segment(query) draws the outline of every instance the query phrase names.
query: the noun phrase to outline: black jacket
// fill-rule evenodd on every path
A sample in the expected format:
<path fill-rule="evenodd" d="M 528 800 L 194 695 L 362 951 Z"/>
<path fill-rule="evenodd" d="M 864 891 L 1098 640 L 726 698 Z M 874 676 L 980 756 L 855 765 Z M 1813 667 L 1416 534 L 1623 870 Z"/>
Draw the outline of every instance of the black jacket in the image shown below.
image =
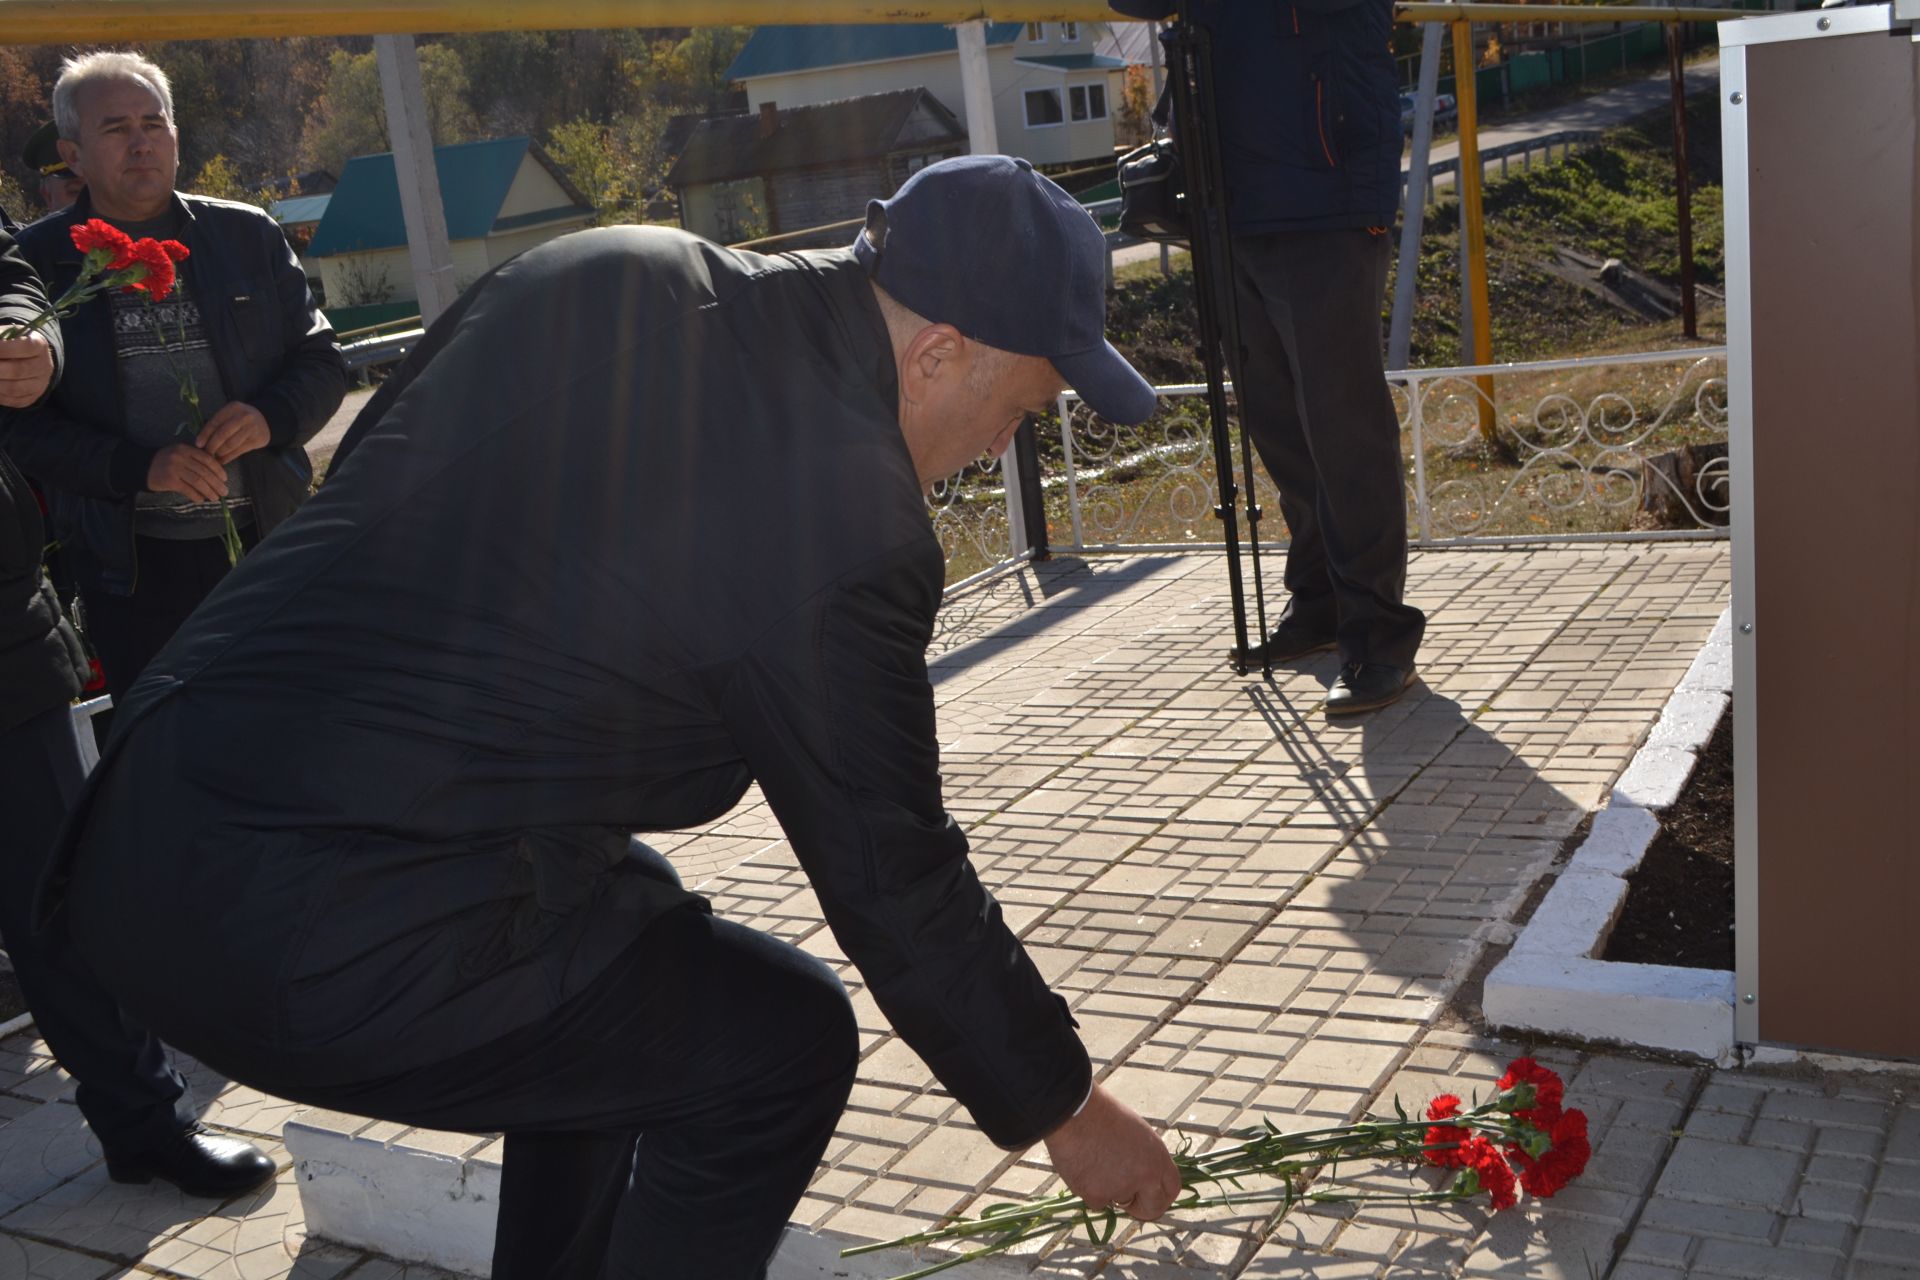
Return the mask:
<path fill-rule="evenodd" d="M 1399 206 L 1402 139 L 1397 81 L 1391 48 L 1392 0 L 1191 0 L 1193 20 L 1209 33 L 1230 227 L 1239 233 L 1392 225 Z M 1139 19 L 1164 19 L 1177 12 L 1174 0 L 1109 0 L 1115 11 Z"/>
<path fill-rule="evenodd" d="M 120 713 L 72 880 L 75 933 L 133 949 L 160 902 L 222 902 L 222 930 L 176 937 L 140 963 L 153 985 L 121 994 L 158 1033 L 216 1062 L 295 1062 L 314 1086 L 426 1064 L 533 1021 L 588 982 L 652 917 L 688 900 L 624 863 L 627 832 L 697 827 L 726 814 L 757 781 L 809 877 L 821 912 L 888 1018 L 997 1143 L 1025 1146 L 1066 1118 L 1086 1095 L 1091 1067 L 1071 1023 L 974 874 L 965 836 L 943 807 L 933 702 L 924 660 L 942 590 L 943 562 L 901 433 L 891 344 L 864 272 L 847 251 L 760 257 L 663 229 L 616 228 L 576 233 L 527 252 L 475 285 L 358 421 L 319 494 L 221 583 L 137 684 Z"/>
<path fill-rule="evenodd" d="M 199 305 L 226 396 L 258 407 L 270 427 L 271 444 L 240 459 L 261 537 L 292 514 L 307 495 L 312 471 L 303 448 L 338 408 L 346 388 L 346 367 L 329 325 L 312 303 L 305 276 L 277 224 L 255 207 L 196 196 L 174 196 L 184 227 L 180 237 L 191 252 L 187 275 Z M 110 324 L 112 304 L 101 294 L 62 323 L 69 366 L 62 384 L 42 409 L 14 416 L 0 442 L 48 490 L 56 536 L 95 561 L 108 588 L 130 593 L 134 581 L 133 506 L 156 452 L 124 437 L 125 414 Z M 93 214 L 85 191 L 75 206 L 31 224 L 19 233 L 19 246 L 53 295 L 66 290 L 76 278 L 83 258 L 71 242 L 70 229 Z"/>
<path fill-rule="evenodd" d="M 41 572 L 45 535 L 38 507 L 24 480 L 4 454 L 0 452 L 0 734 L 71 700 L 84 686 L 89 668 L 79 641 L 63 614 L 55 594 Z M 33 318 L 45 306 L 40 284 L 4 229 L 0 229 L 0 329 Z M 57 381 L 63 356 L 57 326 L 46 331 L 54 348 Z M 14 412 L 0 409 L 0 420 Z"/>

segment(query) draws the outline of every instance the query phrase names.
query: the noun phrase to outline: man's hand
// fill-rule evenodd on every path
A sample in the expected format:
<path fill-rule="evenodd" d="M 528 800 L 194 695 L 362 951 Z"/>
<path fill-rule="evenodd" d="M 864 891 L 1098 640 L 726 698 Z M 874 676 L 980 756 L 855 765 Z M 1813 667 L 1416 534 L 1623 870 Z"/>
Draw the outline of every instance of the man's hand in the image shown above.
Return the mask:
<path fill-rule="evenodd" d="M 150 491 L 177 493 L 197 502 L 214 502 L 225 496 L 228 488 L 224 466 L 209 453 L 193 445 L 182 443 L 164 447 L 155 456 L 148 471 L 147 486 Z"/>
<path fill-rule="evenodd" d="M 194 443 L 224 466 L 245 454 L 266 446 L 270 441 L 270 431 L 264 416 L 256 408 L 243 402 L 231 401 L 222 406 L 205 425 Z"/>
<path fill-rule="evenodd" d="M 54 363 L 51 345 L 44 336 L 36 333 L 22 338 L 0 341 L 0 407 L 23 408 L 36 403 L 45 392 L 52 379 Z"/>
<path fill-rule="evenodd" d="M 1177 1169 L 1164 1143 L 1142 1118 L 1097 1084 L 1082 1111 L 1044 1140 L 1054 1168 L 1071 1190 L 1093 1208 L 1114 1207 L 1141 1221 L 1156 1221 L 1182 1192 Z"/>

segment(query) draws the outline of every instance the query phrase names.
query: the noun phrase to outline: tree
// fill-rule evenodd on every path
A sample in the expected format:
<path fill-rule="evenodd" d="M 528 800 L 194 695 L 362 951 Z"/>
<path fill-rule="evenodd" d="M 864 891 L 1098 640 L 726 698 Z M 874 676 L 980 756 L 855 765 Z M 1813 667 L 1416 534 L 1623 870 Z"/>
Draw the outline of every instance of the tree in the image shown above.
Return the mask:
<path fill-rule="evenodd" d="M 330 60 L 327 86 L 316 104 L 300 146 L 304 167 L 324 169 L 337 174 L 353 156 L 387 152 L 391 147 L 375 53 L 334 52 Z M 473 140 L 479 136 L 479 124 L 469 103 L 470 83 L 459 53 L 446 44 L 427 44 L 419 49 L 423 92 L 432 140 L 436 146 Z"/>
<path fill-rule="evenodd" d="M 604 126 L 584 117 L 554 127 L 545 149 L 558 166 L 595 207 L 597 225 L 615 225 L 643 220 L 645 202 L 659 190 L 665 178 L 666 162 L 661 146 L 668 114 L 664 108 L 649 104 Z"/>
<path fill-rule="evenodd" d="M 1117 141 L 1125 145 L 1137 145 L 1151 139 L 1155 128 L 1151 118 L 1155 103 L 1150 68 L 1131 64 L 1123 74 L 1123 90 L 1114 123 Z"/>
<path fill-rule="evenodd" d="M 251 200 L 251 194 L 242 183 L 234 166 L 223 154 L 215 154 L 206 161 L 191 182 L 183 184 L 183 189 L 199 194 L 227 200 L 246 201 Z"/>
<path fill-rule="evenodd" d="M 39 210 L 30 202 L 24 189 L 9 172 L 0 169 L 0 206 L 22 221 L 30 220 Z"/>

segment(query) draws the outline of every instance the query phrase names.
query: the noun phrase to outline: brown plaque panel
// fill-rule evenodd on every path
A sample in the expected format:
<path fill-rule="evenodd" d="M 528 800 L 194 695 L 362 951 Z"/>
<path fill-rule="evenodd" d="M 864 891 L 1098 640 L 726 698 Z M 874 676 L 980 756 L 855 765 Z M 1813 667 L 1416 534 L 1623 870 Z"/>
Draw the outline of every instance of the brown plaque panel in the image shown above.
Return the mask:
<path fill-rule="evenodd" d="M 1919 47 L 1904 31 L 1751 45 L 1747 50 L 1753 358 L 1754 522 L 1759 1022 L 1762 1040 L 1855 1053 L 1920 1058 L 1920 563 L 1920 340 L 1915 216 Z"/>

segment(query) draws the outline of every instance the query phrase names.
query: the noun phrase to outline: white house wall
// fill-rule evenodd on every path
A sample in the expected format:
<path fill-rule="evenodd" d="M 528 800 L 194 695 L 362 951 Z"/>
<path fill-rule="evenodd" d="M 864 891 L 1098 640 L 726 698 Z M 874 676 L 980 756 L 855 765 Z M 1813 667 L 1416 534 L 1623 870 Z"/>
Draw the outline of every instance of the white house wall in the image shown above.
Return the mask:
<path fill-rule="evenodd" d="M 530 153 L 524 156 L 497 216 L 507 218 L 559 208 L 572 204 L 573 200 L 547 170 Z"/>
<path fill-rule="evenodd" d="M 332 255 L 306 260 L 309 275 L 317 271 L 323 283 L 329 309 L 336 311 L 355 305 L 371 305 L 363 297 L 354 296 L 362 283 L 376 281 L 383 275 L 392 292 L 383 301 L 415 301 L 417 297 L 406 249 L 402 247 L 372 252 Z"/>
<path fill-rule="evenodd" d="M 565 223 L 546 224 L 492 236 L 485 240 L 468 242 L 481 248 L 480 268 L 474 277 L 539 244 L 587 226 L 592 219 L 584 217 Z M 463 289 L 472 280 L 466 277 L 456 252 L 456 276 Z"/>
<path fill-rule="evenodd" d="M 392 291 L 385 302 L 415 302 L 418 295 L 405 247 L 362 253 L 333 255 L 305 261 L 309 275 L 317 273 L 324 286 L 329 308 L 336 311 L 351 305 L 361 305 L 359 299 L 349 300 L 359 281 L 377 279 L 382 272 Z M 586 225 L 590 219 L 584 217 L 575 221 L 543 225 L 485 238 L 468 239 L 454 242 L 450 248 L 457 290 L 464 290 L 493 267 L 534 246 Z"/>
<path fill-rule="evenodd" d="M 1031 159 L 1035 164 L 1053 164 L 1111 156 L 1114 145 L 1112 118 L 1119 102 L 1107 71 L 1093 70 L 1066 73 L 1018 63 L 1021 56 L 1054 56 L 1093 52 L 1097 42 L 1096 24 L 1083 23 L 1079 42 L 1063 42 L 1054 34 L 1059 24 L 1048 24 L 1049 40 L 1030 43 L 1022 37 L 1011 44 L 992 46 L 988 51 L 998 142 L 1002 152 Z M 957 51 L 754 78 L 741 81 L 752 108 L 771 101 L 781 108 L 803 106 L 907 88 L 925 87 L 965 124 L 966 112 Z M 1028 89 L 1059 89 L 1064 115 L 1071 115 L 1067 90 L 1070 85 L 1097 85 L 1107 89 L 1107 115 L 1104 119 L 1028 128 L 1023 97 Z"/>

